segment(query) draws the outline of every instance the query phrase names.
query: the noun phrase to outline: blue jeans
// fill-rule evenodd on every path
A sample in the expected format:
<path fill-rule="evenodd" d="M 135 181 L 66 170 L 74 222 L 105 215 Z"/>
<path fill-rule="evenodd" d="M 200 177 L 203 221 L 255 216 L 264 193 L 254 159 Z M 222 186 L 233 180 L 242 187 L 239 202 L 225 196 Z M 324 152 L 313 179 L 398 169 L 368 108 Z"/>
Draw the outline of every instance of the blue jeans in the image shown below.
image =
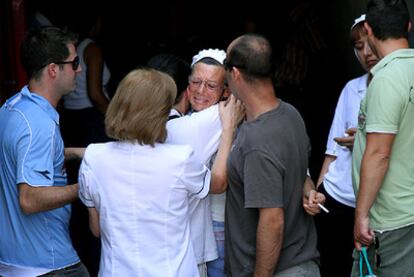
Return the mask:
<path fill-rule="evenodd" d="M 224 222 L 213 221 L 213 229 L 215 236 L 216 243 L 218 251 L 218 255 L 219 257 L 217 259 L 207 263 L 207 272 L 209 277 L 224 277 L 226 276 L 224 272 L 224 261 L 225 241 L 224 226 Z"/>

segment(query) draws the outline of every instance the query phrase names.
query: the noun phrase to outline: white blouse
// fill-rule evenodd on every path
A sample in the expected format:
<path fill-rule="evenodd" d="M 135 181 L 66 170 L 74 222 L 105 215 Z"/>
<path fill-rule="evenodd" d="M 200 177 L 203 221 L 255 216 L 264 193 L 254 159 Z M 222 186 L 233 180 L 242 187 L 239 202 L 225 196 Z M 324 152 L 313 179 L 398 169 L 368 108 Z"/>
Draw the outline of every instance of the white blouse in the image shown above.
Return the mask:
<path fill-rule="evenodd" d="M 168 134 L 166 142 L 176 144 L 185 144 L 190 145 L 194 150 L 193 159 L 195 163 L 203 164 L 205 166 L 209 165 L 211 158 L 218 148 L 222 131 L 218 105 L 214 105 L 204 110 L 172 120 L 168 121 L 167 126 Z M 218 257 L 217 249 L 213 229 L 209 198 L 200 199 L 195 197 L 191 197 L 189 205 L 190 215 L 190 222 L 191 238 L 196 258 L 198 264 L 214 260 Z"/>
<path fill-rule="evenodd" d="M 355 207 L 355 196 L 352 184 L 352 176 L 351 172 L 352 166 L 352 153 L 347 147 L 343 147 L 337 144 L 334 140 L 335 137 L 343 137 L 347 129 L 358 126 L 358 115 L 361 100 L 366 96 L 367 84 L 368 73 L 348 82 L 342 91 L 337 104 L 334 117 L 329 134 L 327 144 L 327 148 L 325 154 L 329 155 L 336 156 L 336 160 L 331 163 L 327 172 L 324 177 L 324 188 L 334 199 L 343 204 L 351 207 Z"/>
<path fill-rule="evenodd" d="M 99 276 L 199 276 L 190 237 L 188 203 L 191 196 L 202 198 L 206 196 L 209 190 L 210 174 L 207 168 L 201 164 L 192 161 L 192 147 L 183 145 L 157 144 L 153 147 L 125 142 L 111 142 L 103 144 L 93 144 L 87 147 L 79 175 L 79 197 L 87 207 L 94 207 L 99 214 L 102 249 Z"/>

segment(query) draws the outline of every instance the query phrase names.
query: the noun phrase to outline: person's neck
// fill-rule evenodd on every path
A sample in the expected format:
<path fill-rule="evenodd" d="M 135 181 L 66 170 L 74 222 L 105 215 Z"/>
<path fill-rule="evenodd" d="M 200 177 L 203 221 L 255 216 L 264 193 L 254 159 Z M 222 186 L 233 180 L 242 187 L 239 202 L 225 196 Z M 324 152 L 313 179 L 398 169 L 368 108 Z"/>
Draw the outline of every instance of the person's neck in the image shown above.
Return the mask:
<path fill-rule="evenodd" d="M 248 121 L 256 120 L 260 115 L 272 110 L 278 107 L 281 101 L 275 96 L 275 92 L 272 84 L 263 84 L 259 85 L 252 86 L 250 90 L 246 93 L 247 98 L 244 102 L 246 110 L 246 117 Z"/>
<path fill-rule="evenodd" d="M 189 100 L 185 91 L 183 92 L 182 92 L 178 102 L 173 106 L 173 108 L 183 115 L 184 115 L 189 111 L 190 107 L 190 105 Z"/>
<path fill-rule="evenodd" d="M 378 55 L 380 59 L 397 50 L 410 48 L 409 47 L 408 39 L 404 38 L 401 38 L 397 39 L 388 39 L 380 42 L 379 44 L 378 51 Z"/>
<path fill-rule="evenodd" d="M 29 81 L 28 88 L 30 92 L 33 92 L 45 98 L 52 106 L 56 108 L 60 98 L 57 94 L 58 93 L 53 93 L 53 90 L 50 85 L 45 84 L 39 81 L 33 79 Z"/>
<path fill-rule="evenodd" d="M 185 115 L 188 110 L 188 108 L 184 107 L 185 106 L 179 103 L 177 103 L 177 104 L 173 106 L 173 110 L 174 109 L 182 115 Z"/>

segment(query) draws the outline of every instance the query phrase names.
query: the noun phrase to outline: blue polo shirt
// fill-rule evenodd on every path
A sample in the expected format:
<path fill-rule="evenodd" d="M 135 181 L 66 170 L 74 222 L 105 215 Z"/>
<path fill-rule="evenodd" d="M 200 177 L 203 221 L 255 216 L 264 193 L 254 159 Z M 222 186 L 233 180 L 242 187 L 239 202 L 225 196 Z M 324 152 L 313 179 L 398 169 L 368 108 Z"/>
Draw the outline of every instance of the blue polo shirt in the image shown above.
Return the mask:
<path fill-rule="evenodd" d="M 0 250 L 0 264 L 20 267 L 58 269 L 77 263 L 79 259 L 72 246 L 68 228 L 71 211 L 70 205 L 48 211 L 25 215 L 19 206 L 19 197 L 18 184 L 25 183 L 33 187 L 50 186 L 63 186 L 67 184 L 66 174 L 64 170 L 64 148 L 59 128 L 59 115 L 52 105 L 44 98 L 30 91 L 25 86 L 21 92 L 9 99 L 0 110 Z"/>

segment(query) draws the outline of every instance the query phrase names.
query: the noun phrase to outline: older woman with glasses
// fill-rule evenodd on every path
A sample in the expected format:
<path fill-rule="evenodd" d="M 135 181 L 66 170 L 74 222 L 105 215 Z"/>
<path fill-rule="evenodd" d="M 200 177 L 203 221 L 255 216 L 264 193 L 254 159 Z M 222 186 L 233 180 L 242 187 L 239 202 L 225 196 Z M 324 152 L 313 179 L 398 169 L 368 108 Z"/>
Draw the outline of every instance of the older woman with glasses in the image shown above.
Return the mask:
<path fill-rule="evenodd" d="M 167 136 L 166 123 L 176 95 L 176 87 L 173 79 L 166 74 L 152 69 L 139 69 L 131 72 L 122 80 L 108 109 L 105 121 L 107 134 L 118 141 L 101 144 L 93 144 L 87 147 L 80 171 L 80 198 L 89 209 L 90 227 L 95 236 L 101 236 L 102 248 L 100 267 L 100 276 L 198 276 L 197 265 L 190 238 L 188 210 L 188 200 L 190 195 L 202 198 L 208 194 L 210 174 L 202 164 L 192 162 L 192 150 L 190 146 L 164 143 Z"/>
<path fill-rule="evenodd" d="M 225 70 L 223 64 L 223 59 L 225 59 L 225 53 L 223 50 L 215 49 L 207 49 L 201 51 L 196 55 L 194 56 L 191 64 L 192 70 L 189 80 L 188 92 L 191 108 L 195 111 L 199 112 L 217 103 L 224 97 L 228 97 L 230 93 L 226 88 L 225 81 Z"/>
<path fill-rule="evenodd" d="M 223 118 L 221 111 L 219 119 L 219 106 L 224 107 L 224 101 L 220 105 L 216 105 L 222 97 L 229 94 L 225 86 L 225 72 L 223 63 L 226 53 L 219 49 L 205 49 L 200 51 L 193 57 L 191 65 L 192 70 L 188 80 L 187 90 L 190 104 L 193 112 L 189 115 L 170 121 L 167 127 L 169 131 L 168 141 L 177 144 L 190 144 L 194 149 L 195 159 L 207 165 L 211 165 L 212 175 L 210 193 L 221 193 L 216 197 L 209 197 L 201 200 L 197 199 L 190 199 L 190 225 L 192 241 L 199 269 L 200 276 L 224 276 L 224 244 L 222 239 L 224 231 L 224 207 L 226 183 L 226 161 L 233 139 L 237 124 L 240 120 L 228 113 L 227 117 Z M 242 106 L 233 98 L 228 103 L 232 106 Z M 213 167 L 212 163 L 212 156 L 219 151 Z"/>

